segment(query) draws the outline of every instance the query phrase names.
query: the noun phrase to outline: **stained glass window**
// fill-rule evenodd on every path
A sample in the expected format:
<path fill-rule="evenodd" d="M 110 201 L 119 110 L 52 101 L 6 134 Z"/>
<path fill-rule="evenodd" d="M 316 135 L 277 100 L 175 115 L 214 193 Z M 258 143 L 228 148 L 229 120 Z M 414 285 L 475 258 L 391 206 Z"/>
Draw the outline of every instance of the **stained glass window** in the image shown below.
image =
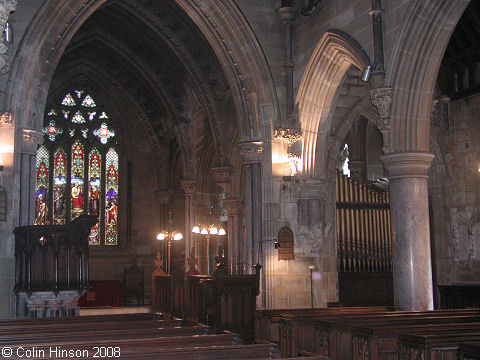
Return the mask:
<path fill-rule="evenodd" d="M 53 224 L 64 225 L 82 214 L 97 216 L 97 222 L 91 229 L 89 236 L 89 245 L 118 245 L 119 197 L 119 158 L 117 136 L 107 111 L 97 104 L 93 96 L 83 89 L 70 90 L 55 104 L 50 104 L 45 115 L 43 131 L 47 140 L 37 151 L 35 194 L 35 225 Z"/>
<path fill-rule="evenodd" d="M 64 98 L 62 102 L 62 105 L 69 106 L 75 106 L 76 104 L 76 103 L 70 93 L 68 93 Z"/>
<path fill-rule="evenodd" d="M 100 126 L 100 128 L 96 130 L 93 131 L 94 135 L 98 137 L 100 139 L 101 143 L 106 144 L 109 138 L 115 136 L 115 132 L 109 129 L 106 123 L 102 123 Z"/>
<path fill-rule="evenodd" d="M 76 140 L 72 146 L 71 155 L 71 219 L 74 219 L 83 213 L 83 195 L 84 173 L 84 148 L 80 141 Z"/>
<path fill-rule="evenodd" d="M 96 216 L 99 218 L 100 216 L 100 204 L 101 182 L 101 155 L 98 150 L 95 148 L 90 151 L 89 160 L 89 166 L 88 175 L 89 183 L 88 214 Z M 89 237 L 89 244 L 94 245 L 100 244 L 100 232 L 99 221 L 91 230 Z"/>
<path fill-rule="evenodd" d="M 62 147 L 59 147 L 54 154 L 54 167 L 53 171 L 54 181 L 54 185 L 53 192 L 54 190 L 53 213 L 53 221 L 55 225 L 61 225 L 65 224 L 66 220 L 66 208 L 65 204 L 66 196 L 66 154 Z"/>
<path fill-rule="evenodd" d="M 41 146 L 38 150 L 37 154 L 36 165 L 36 172 L 35 176 L 36 180 L 35 203 L 35 214 L 34 225 L 45 225 L 47 222 L 47 193 L 49 186 L 49 178 L 48 174 L 49 164 L 49 155 L 48 151 L 45 146 Z"/>
<path fill-rule="evenodd" d="M 86 122 L 86 121 L 83 115 L 80 111 L 77 111 L 74 116 L 73 116 L 71 121 L 74 123 L 78 124 L 82 124 Z"/>
<path fill-rule="evenodd" d="M 106 212 L 105 229 L 105 245 L 117 245 L 118 230 L 117 228 L 118 210 L 118 156 L 116 151 L 112 148 L 110 148 L 106 156 L 106 187 L 105 206 Z"/>
<path fill-rule="evenodd" d="M 55 120 L 50 120 L 50 121 L 47 126 L 43 128 L 43 132 L 48 135 L 48 137 L 50 141 L 54 141 L 57 135 L 59 135 L 63 133 L 63 129 L 59 127 L 56 126 L 56 124 Z"/>
<path fill-rule="evenodd" d="M 87 107 L 91 107 L 89 108 L 96 107 L 96 105 L 94 101 L 90 95 L 86 95 L 82 103 L 82 106 Z"/>

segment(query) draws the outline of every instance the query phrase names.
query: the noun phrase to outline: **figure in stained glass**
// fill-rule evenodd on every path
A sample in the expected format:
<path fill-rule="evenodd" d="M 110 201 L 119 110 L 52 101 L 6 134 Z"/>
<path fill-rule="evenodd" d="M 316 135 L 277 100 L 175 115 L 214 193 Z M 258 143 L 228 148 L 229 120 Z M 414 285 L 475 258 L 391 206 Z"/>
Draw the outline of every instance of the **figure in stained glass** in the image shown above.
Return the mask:
<path fill-rule="evenodd" d="M 118 176 L 119 159 L 115 143 L 107 149 L 104 145 L 112 140 L 116 135 L 111 126 L 110 120 L 103 108 L 96 103 L 93 97 L 83 89 L 74 89 L 69 92 L 54 106 L 49 105 L 44 119 L 43 130 L 49 141 L 50 150 L 41 145 L 37 151 L 35 194 L 35 211 L 34 220 L 36 225 L 46 225 L 51 218 L 53 225 L 64 225 L 83 213 L 95 216 L 98 220 L 89 233 L 89 245 L 118 245 L 119 180 Z M 51 188 L 52 194 L 48 194 Z"/>
<path fill-rule="evenodd" d="M 65 201 L 64 192 L 64 188 L 60 186 L 55 186 L 54 189 L 54 214 L 58 217 L 62 216 L 64 212 L 64 199 Z"/>
<path fill-rule="evenodd" d="M 34 224 L 39 225 L 44 225 L 46 222 L 46 191 L 45 187 L 41 186 L 37 189 L 37 190 L 35 194 L 35 217 Z"/>
<path fill-rule="evenodd" d="M 82 190 L 77 182 L 75 182 L 72 187 L 71 193 L 72 201 L 72 208 L 75 210 L 79 210 L 81 211 L 83 207 L 83 201 Z"/>
<path fill-rule="evenodd" d="M 116 224 L 117 222 L 117 220 L 118 208 L 114 201 L 110 201 L 109 204 L 109 206 L 107 210 L 108 214 L 108 217 L 107 222 L 110 224 Z"/>
<path fill-rule="evenodd" d="M 89 190 L 89 214 L 93 215 L 98 216 L 99 212 L 98 213 L 99 205 L 99 189 L 97 185 L 91 183 Z"/>

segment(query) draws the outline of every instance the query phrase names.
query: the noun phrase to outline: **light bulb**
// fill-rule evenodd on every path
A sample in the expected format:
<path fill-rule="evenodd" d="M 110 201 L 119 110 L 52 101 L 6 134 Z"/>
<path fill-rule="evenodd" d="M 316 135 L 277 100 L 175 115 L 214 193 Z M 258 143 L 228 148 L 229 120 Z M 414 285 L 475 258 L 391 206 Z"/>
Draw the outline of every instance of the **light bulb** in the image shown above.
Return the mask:
<path fill-rule="evenodd" d="M 207 235 L 208 233 L 208 231 L 206 227 L 204 227 L 202 228 L 200 233 L 204 235 Z"/>
<path fill-rule="evenodd" d="M 176 233 L 175 232 L 174 237 L 173 239 L 177 241 L 178 240 L 179 240 L 183 239 L 183 235 L 180 233 Z"/>
<path fill-rule="evenodd" d="M 164 240 L 165 238 L 165 234 L 163 233 L 159 233 L 157 236 L 157 240 Z"/>
<path fill-rule="evenodd" d="M 210 234 L 216 235 L 217 233 L 218 235 L 218 229 L 216 227 L 212 226 L 212 228 L 211 226 L 209 230 Z"/>
<path fill-rule="evenodd" d="M 196 234 L 200 233 L 200 230 L 198 226 L 194 226 L 192 229 L 193 234 L 194 233 L 198 233 Z"/>
<path fill-rule="evenodd" d="M 220 228 L 218 232 L 218 235 L 223 236 L 221 235 L 226 235 L 226 231 L 222 228 Z"/>

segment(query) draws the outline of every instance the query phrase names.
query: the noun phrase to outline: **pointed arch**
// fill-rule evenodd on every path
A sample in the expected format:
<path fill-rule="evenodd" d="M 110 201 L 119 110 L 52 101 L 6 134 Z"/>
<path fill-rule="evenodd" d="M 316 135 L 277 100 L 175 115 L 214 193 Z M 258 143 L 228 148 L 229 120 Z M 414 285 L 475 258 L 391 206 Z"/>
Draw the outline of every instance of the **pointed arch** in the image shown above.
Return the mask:
<path fill-rule="evenodd" d="M 391 135 L 393 151 L 429 151 L 429 127 L 434 89 L 442 59 L 449 40 L 454 29 L 470 0 L 413 0 L 408 7 L 392 51 L 387 69 L 386 85 L 393 87 L 392 106 L 391 111 L 392 131 Z"/>
<path fill-rule="evenodd" d="M 350 67 L 354 66 L 360 70 L 370 63 L 368 56 L 355 39 L 338 30 L 329 30 L 322 37 L 318 43 L 308 63 L 300 84 L 296 100 L 301 126 L 304 133 L 304 139 L 302 151 L 303 167 L 303 174 L 307 177 L 318 177 L 325 165 L 326 143 L 326 136 L 329 132 L 329 121 L 335 108 L 338 92 Z"/>

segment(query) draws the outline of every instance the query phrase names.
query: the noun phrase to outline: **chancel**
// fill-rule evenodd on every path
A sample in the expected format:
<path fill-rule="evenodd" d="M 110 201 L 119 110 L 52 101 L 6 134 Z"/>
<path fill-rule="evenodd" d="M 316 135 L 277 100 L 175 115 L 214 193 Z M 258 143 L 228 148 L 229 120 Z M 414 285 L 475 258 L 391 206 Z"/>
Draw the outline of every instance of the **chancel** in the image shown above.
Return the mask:
<path fill-rule="evenodd" d="M 32 345 L 91 352 L 100 341 L 111 351 L 100 356 L 131 358 L 240 358 L 407 359 L 478 359 L 480 347 L 480 2 L 469 0 L 92 0 L 6 0 L 0 3 L 0 27 L 4 30 L 0 50 L 0 344 Z M 76 339 L 69 338 L 67 329 L 75 329 Z"/>

